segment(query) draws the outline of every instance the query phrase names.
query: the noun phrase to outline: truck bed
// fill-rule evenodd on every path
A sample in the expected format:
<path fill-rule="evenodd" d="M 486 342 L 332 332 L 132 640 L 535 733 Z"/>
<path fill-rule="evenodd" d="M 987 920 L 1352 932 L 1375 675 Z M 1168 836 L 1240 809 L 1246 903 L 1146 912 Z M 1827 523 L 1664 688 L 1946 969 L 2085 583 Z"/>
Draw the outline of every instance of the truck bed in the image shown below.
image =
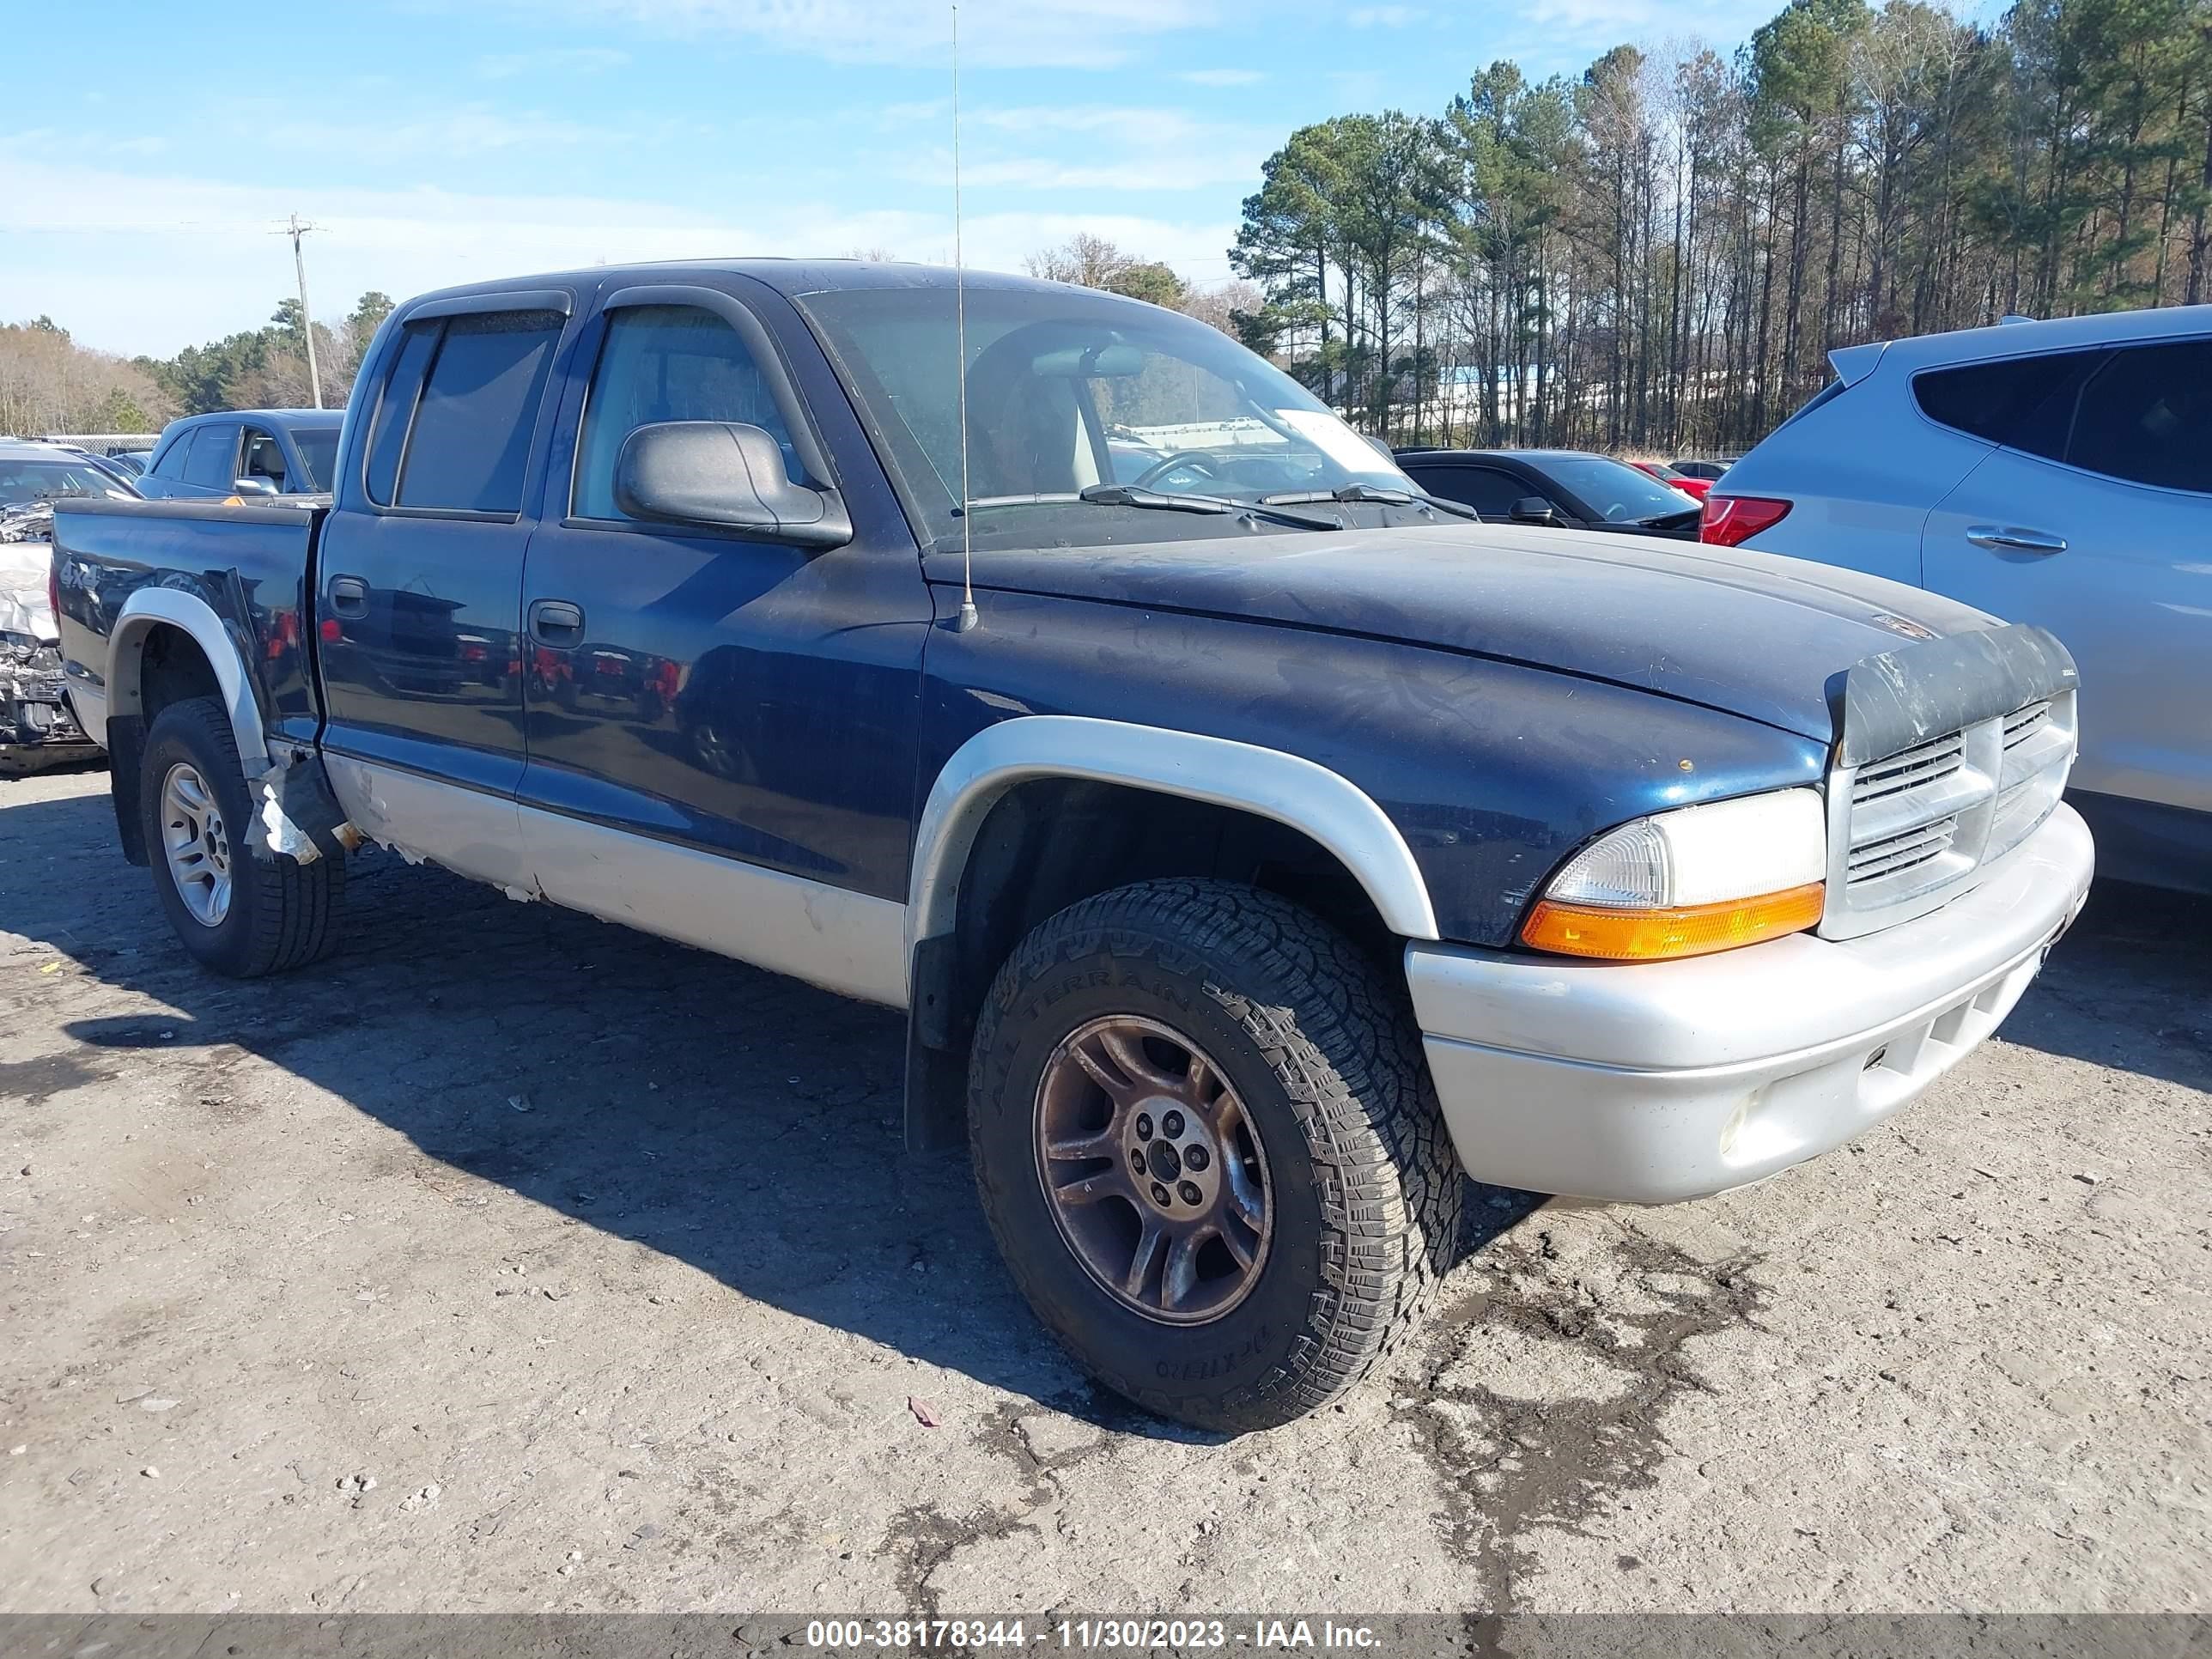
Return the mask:
<path fill-rule="evenodd" d="M 61 561 L 63 613 L 104 644 L 131 594 L 149 586 L 182 590 L 204 600 L 237 638 L 262 696 L 264 723 L 271 734 L 312 741 L 319 719 L 312 678 L 313 550 L 325 509 L 163 501 L 66 502 L 57 513 L 53 532 L 57 558 Z M 72 672 L 104 685 L 104 652 L 76 649 L 76 638 L 64 629 Z"/>

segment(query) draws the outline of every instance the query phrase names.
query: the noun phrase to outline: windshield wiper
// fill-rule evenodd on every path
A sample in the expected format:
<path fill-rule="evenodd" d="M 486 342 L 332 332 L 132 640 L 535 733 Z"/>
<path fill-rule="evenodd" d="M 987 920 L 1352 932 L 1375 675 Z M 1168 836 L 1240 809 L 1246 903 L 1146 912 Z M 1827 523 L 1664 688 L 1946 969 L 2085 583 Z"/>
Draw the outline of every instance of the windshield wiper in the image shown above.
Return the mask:
<path fill-rule="evenodd" d="M 1421 491 L 1411 491 L 1355 483 L 1330 490 L 1279 494 L 1261 498 L 1268 504 L 1288 504 L 1304 502 L 1376 503 L 1395 505 L 1423 504 L 1468 520 L 1481 522 L 1480 513 L 1467 505 Z"/>
<path fill-rule="evenodd" d="M 1274 510 L 1263 501 L 1248 501 L 1229 497 L 1152 490 L 1128 485 L 1100 483 L 1078 491 L 1079 498 L 1090 502 L 1172 510 L 1245 514 L 1271 521 L 1310 529 L 1336 531 L 1345 527 L 1337 521 L 1320 516 Z"/>
<path fill-rule="evenodd" d="M 1339 531 L 1345 527 L 1337 521 L 1320 516 L 1282 511 L 1268 505 L 1212 495 L 1152 490 L 1119 483 L 1098 483 L 1074 491 L 1005 495 L 975 499 L 967 504 L 972 508 L 1024 505 L 1104 505 L 1212 515 L 1244 514 L 1296 527 L 1325 531 Z"/>

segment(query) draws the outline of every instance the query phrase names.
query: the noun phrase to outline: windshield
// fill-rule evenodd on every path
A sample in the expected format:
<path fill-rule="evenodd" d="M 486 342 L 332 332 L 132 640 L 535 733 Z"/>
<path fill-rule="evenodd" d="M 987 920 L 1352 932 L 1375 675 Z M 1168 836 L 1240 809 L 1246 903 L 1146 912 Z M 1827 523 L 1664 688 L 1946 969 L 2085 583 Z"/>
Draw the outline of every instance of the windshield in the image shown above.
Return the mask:
<path fill-rule="evenodd" d="M 307 491 L 330 489 L 334 473 L 339 430 L 335 427 L 323 428 L 294 428 L 292 438 L 309 476 L 301 483 Z"/>
<path fill-rule="evenodd" d="M 1697 504 L 1688 496 L 1629 465 L 1601 456 L 1562 455 L 1544 457 L 1538 464 L 1608 523 L 1633 523 L 1698 511 Z"/>
<path fill-rule="evenodd" d="M 971 288 L 965 294 L 969 490 L 977 535 L 1058 511 L 1052 541 L 1106 540 L 1111 532 L 1067 523 L 1069 496 L 1096 485 L 1121 484 L 1167 494 L 1251 501 L 1286 492 L 1330 491 L 1357 484 L 1402 491 L 1415 488 L 1395 464 L 1292 380 L 1211 326 L 1164 310 L 1078 290 Z M 954 292 L 948 287 L 823 292 L 804 300 L 895 462 L 912 504 L 935 538 L 958 533 L 961 468 Z"/>
<path fill-rule="evenodd" d="M 89 462 L 40 457 L 19 459 L 0 458 L 0 506 L 15 506 L 67 499 L 130 499 L 130 493 L 116 478 Z"/>

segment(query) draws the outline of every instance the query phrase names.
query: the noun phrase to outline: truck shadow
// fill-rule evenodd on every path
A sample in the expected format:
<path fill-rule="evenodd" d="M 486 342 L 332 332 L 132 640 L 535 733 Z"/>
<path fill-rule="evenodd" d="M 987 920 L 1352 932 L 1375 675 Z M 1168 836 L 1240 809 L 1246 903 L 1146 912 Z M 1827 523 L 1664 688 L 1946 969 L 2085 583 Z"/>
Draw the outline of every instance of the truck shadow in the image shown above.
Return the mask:
<path fill-rule="evenodd" d="M 173 943 L 146 873 L 122 862 L 105 795 L 7 805 L 0 794 L 0 928 L 47 943 L 101 981 L 173 1010 L 73 1020 L 63 1029 L 82 1049 L 0 1071 L 0 1091 L 41 1105 L 125 1065 L 129 1050 L 202 1051 L 211 1067 L 250 1053 L 397 1130 L 426 1157 L 601 1231 L 682 1260 L 745 1296 L 1110 1428 L 1155 1437 L 1209 1438 L 1140 1413 L 1092 1386 L 1035 1322 L 998 1259 L 962 1155 L 902 1150 L 903 1018 L 548 905 L 518 903 L 484 886 L 374 850 L 354 860 L 339 953 L 306 973 L 240 984 L 204 974 Z M 1462 1252 L 1476 1249 L 1534 1210 L 1539 1195 L 1473 1188 Z"/>
<path fill-rule="evenodd" d="M 2099 882 L 2069 934 L 2055 947 L 2037 981 L 2001 1031 L 2006 1039 L 2041 1051 L 2212 1091 L 2212 898 L 2112 882 Z"/>

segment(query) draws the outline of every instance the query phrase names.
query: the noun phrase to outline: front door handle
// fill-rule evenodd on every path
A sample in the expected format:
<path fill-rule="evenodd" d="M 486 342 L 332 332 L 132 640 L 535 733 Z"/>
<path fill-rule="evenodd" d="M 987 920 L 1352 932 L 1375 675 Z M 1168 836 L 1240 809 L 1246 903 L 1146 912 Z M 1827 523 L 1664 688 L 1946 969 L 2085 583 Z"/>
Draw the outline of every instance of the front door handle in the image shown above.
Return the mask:
<path fill-rule="evenodd" d="M 542 599 L 532 602 L 528 612 L 528 627 L 532 635 L 540 644 L 556 648 L 573 647 L 580 641 L 584 626 L 584 613 L 580 606 L 571 602 L 552 599 Z"/>
<path fill-rule="evenodd" d="M 329 606 L 333 614 L 342 617 L 356 618 L 366 617 L 368 608 L 369 587 L 362 579 L 349 575 L 334 576 L 329 586 Z"/>
<path fill-rule="evenodd" d="M 1968 541 L 1980 547 L 2045 554 L 2057 554 L 2067 550 L 2068 544 L 2065 538 L 2045 532 L 2008 526 L 1975 525 L 1966 532 Z"/>

